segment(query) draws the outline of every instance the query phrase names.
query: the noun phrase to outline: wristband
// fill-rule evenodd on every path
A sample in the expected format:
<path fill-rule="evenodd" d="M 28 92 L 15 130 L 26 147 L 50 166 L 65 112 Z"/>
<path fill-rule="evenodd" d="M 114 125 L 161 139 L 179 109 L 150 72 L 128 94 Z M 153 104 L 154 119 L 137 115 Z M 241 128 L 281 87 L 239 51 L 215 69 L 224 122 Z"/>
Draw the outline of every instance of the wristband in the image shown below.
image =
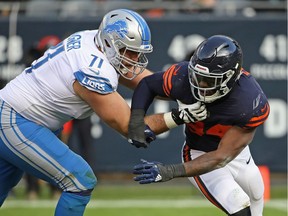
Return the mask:
<path fill-rule="evenodd" d="M 167 165 L 157 164 L 157 168 L 159 169 L 159 174 L 161 175 L 161 179 L 159 181 L 161 180 L 163 182 L 168 181 L 174 178 L 181 177 L 185 177 L 187 176 L 185 168 L 183 163 L 179 164 L 175 164 Z M 157 182 L 157 181 L 158 180 L 154 181 Z"/>
<path fill-rule="evenodd" d="M 169 113 L 164 113 L 164 116 L 163 116 L 166 126 L 170 129 L 174 128 L 178 126 L 177 124 L 172 117 L 172 112 L 167 112 Z"/>
<path fill-rule="evenodd" d="M 175 164 L 169 165 L 171 170 L 173 170 L 173 178 L 178 177 L 186 177 L 187 174 L 186 173 L 185 167 L 183 163 L 179 163 L 181 164 Z"/>

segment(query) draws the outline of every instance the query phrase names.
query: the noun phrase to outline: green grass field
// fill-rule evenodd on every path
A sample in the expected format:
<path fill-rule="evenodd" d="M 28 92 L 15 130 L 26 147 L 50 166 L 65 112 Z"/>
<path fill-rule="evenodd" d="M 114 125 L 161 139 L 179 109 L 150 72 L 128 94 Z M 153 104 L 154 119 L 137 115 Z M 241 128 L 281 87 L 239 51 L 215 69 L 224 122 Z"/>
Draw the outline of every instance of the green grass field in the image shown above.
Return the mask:
<path fill-rule="evenodd" d="M 201 194 L 188 184 L 181 185 L 177 184 L 165 184 L 139 185 L 133 183 L 116 185 L 114 184 L 100 184 L 94 190 L 91 202 L 90 202 L 84 215 L 89 216 L 103 215 L 108 216 L 130 215 L 137 216 L 173 216 L 177 215 L 186 216 L 222 216 L 226 215 L 203 198 Z M 38 200 L 32 201 L 25 200 L 24 192 L 24 188 L 19 187 L 15 189 L 15 197 L 10 197 L 4 204 L 0 211 L 0 216 L 52 216 L 56 204 L 56 200 L 48 200 L 47 197 L 48 192 L 45 186 L 41 196 Z M 266 203 L 263 216 L 287 216 L 287 185 L 271 187 L 271 200 Z"/>
<path fill-rule="evenodd" d="M 168 208 L 110 208 L 112 209 L 104 208 L 93 209 L 87 208 L 87 209 L 84 215 L 87 216 L 117 216 L 121 215 L 130 216 L 148 216 L 146 215 L 153 216 L 173 216 L 177 215 L 186 216 L 221 216 L 226 215 L 212 208 L 172 208 L 166 207 Z M 53 208 L 18 208 L 16 209 L 6 209 L 0 210 L 0 214 L 4 216 L 46 216 L 53 216 Z M 271 208 L 272 209 L 265 209 L 263 216 L 287 216 L 287 211 L 286 213 L 280 210 L 275 209 Z"/>

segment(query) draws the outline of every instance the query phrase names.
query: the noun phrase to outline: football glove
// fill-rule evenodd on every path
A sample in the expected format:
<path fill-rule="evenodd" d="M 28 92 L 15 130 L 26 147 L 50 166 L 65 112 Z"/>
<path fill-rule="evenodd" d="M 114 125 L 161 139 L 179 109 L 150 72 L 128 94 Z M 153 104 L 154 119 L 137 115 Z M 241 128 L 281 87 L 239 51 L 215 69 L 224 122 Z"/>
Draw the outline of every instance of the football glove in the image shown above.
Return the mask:
<path fill-rule="evenodd" d="M 136 109 L 131 111 L 131 115 L 128 128 L 128 142 L 138 148 L 143 147 L 143 148 L 147 148 L 151 142 L 155 140 L 156 138 L 155 133 L 152 131 L 148 125 L 145 125 L 144 118 L 144 114 L 145 116 L 144 110 L 138 109 Z"/>
<path fill-rule="evenodd" d="M 181 102 L 177 100 L 179 107 L 178 109 L 172 109 L 172 110 L 171 114 L 173 119 L 177 125 L 194 122 L 205 120 L 207 117 L 207 110 L 205 104 L 200 102 L 197 102 L 193 104 L 184 104 Z"/>
<path fill-rule="evenodd" d="M 141 184 L 147 184 L 159 182 L 165 182 L 170 180 L 176 177 L 181 177 L 186 175 L 186 173 L 185 168 L 183 164 L 165 165 L 159 162 L 149 162 L 145 160 L 141 159 L 142 163 L 135 166 L 134 165 L 134 169 L 133 174 L 137 174 L 137 176 L 133 179 Z"/>

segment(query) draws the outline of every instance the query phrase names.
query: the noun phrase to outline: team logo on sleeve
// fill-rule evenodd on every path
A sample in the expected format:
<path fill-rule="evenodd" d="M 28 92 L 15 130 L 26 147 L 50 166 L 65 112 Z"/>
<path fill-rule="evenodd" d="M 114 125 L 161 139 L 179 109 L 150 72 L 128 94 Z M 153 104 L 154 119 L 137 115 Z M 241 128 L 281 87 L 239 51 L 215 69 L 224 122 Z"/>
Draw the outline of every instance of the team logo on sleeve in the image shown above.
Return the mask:
<path fill-rule="evenodd" d="M 127 24 L 124 20 L 121 20 L 117 21 L 113 23 L 107 25 L 104 29 L 104 30 L 106 33 L 110 33 L 114 32 L 120 36 L 118 37 L 124 38 L 124 36 L 128 33 Z"/>
<path fill-rule="evenodd" d="M 84 77 L 81 81 L 81 83 L 94 89 L 97 89 L 101 91 L 105 91 L 105 83 L 100 82 L 100 80 L 92 79 L 88 77 Z"/>
<path fill-rule="evenodd" d="M 103 77 L 97 76 L 91 76 L 86 74 L 81 71 L 79 71 L 75 73 L 74 74 L 79 83 L 83 86 L 93 91 L 94 91 L 98 92 L 102 94 L 106 94 L 110 93 L 114 91 L 114 89 L 109 80 L 109 79 Z"/>

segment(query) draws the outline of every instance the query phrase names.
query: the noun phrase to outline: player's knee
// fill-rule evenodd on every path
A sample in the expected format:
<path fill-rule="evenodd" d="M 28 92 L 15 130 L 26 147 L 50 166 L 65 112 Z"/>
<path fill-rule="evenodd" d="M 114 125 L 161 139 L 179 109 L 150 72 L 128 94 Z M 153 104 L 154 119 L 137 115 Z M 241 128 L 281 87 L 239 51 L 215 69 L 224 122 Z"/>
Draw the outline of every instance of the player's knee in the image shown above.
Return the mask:
<path fill-rule="evenodd" d="M 245 207 L 247 208 L 242 209 L 239 211 L 235 213 L 228 215 L 231 216 L 251 216 L 251 212 L 250 207 Z"/>
<path fill-rule="evenodd" d="M 83 184 L 87 190 L 91 190 L 92 191 L 95 187 L 97 183 L 97 179 L 93 172 L 93 171 L 91 172 L 87 175 L 83 176 L 81 180 L 80 178 L 80 182 L 83 182 Z"/>
<path fill-rule="evenodd" d="M 63 183 L 65 184 L 66 188 L 64 189 L 66 192 L 81 193 L 86 191 L 91 193 L 92 191 L 95 187 L 97 183 L 97 179 L 92 170 L 88 170 L 80 175 L 73 175 L 77 178 L 75 179 L 70 179 L 72 178 L 68 175 L 64 181 L 64 182 L 62 180 L 62 185 Z"/>
<path fill-rule="evenodd" d="M 237 212 L 245 207 L 250 206 L 251 204 L 249 196 L 240 188 L 235 188 L 237 189 L 232 190 L 228 197 L 227 196 L 227 200 L 226 198 L 227 203 L 226 207 L 229 214 L 234 215 L 235 212 Z"/>
<path fill-rule="evenodd" d="M 89 177 L 87 177 L 86 181 L 87 187 L 88 189 L 92 189 L 92 191 L 95 187 L 97 183 L 97 179 L 92 170 L 92 174 L 91 172 Z"/>

